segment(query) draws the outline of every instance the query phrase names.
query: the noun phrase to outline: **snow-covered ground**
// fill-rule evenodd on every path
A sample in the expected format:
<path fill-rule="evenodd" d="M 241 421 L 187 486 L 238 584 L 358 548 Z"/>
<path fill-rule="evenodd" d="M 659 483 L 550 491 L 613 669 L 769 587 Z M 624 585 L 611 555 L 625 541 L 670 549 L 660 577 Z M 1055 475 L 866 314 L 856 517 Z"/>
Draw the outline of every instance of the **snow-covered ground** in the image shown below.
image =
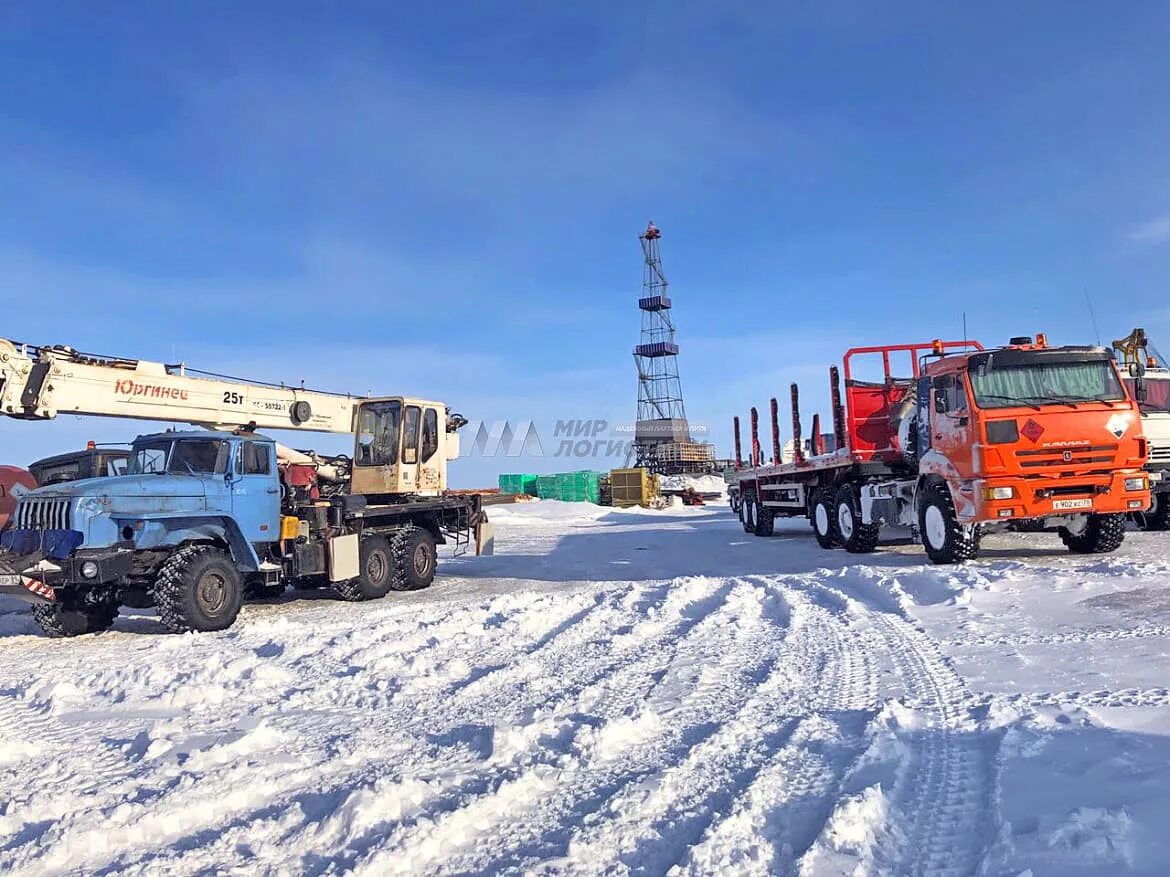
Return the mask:
<path fill-rule="evenodd" d="M 235 628 L 218 635 L 165 636 L 147 611 L 122 615 L 111 633 L 65 641 L 43 640 L 11 603 L 0 606 L 0 873 L 158 874 L 491 873 L 1094 875 L 1166 873 L 1170 854 L 1170 534 L 1132 534 L 1116 556 L 1074 559 L 1050 536 L 1003 536 L 986 539 L 983 560 L 958 569 L 924 566 L 920 547 L 894 545 L 866 558 L 818 549 L 805 522 L 783 522 L 771 540 L 746 536 L 725 508 L 617 511 L 542 501 L 495 510 L 498 556 L 453 560 L 431 590 L 356 606 L 317 596 L 247 606 Z"/>

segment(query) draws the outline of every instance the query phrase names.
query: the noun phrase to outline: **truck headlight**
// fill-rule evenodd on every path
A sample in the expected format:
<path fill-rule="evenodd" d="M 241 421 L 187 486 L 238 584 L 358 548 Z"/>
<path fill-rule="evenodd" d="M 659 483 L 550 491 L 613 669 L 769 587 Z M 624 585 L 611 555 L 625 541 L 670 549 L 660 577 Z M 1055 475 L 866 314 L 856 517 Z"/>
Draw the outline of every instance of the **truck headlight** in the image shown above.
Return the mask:
<path fill-rule="evenodd" d="M 1126 491 L 1140 491 L 1146 489 L 1146 479 L 1143 477 L 1125 478 L 1124 487 Z"/>
<path fill-rule="evenodd" d="M 92 579 L 97 577 L 99 569 L 97 563 L 93 561 L 84 561 L 80 567 L 80 572 L 83 578 Z"/>
<path fill-rule="evenodd" d="M 984 500 L 1004 500 L 1013 498 L 1015 494 L 1014 488 L 1010 486 L 986 488 L 983 491 Z"/>

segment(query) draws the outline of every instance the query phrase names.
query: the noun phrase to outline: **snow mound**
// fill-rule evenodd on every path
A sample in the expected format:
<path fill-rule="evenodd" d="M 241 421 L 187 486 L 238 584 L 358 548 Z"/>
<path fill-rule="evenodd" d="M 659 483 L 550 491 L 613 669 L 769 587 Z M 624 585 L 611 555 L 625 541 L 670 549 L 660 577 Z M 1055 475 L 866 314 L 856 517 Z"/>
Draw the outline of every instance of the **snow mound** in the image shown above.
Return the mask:
<path fill-rule="evenodd" d="M 700 493 L 712 493 L 725 494 L 727 485 L 722 477 L 714 475 L 673 475 L 660 478 L 660 486 L 662 490 L 679 491 L 690 488 Z"/>

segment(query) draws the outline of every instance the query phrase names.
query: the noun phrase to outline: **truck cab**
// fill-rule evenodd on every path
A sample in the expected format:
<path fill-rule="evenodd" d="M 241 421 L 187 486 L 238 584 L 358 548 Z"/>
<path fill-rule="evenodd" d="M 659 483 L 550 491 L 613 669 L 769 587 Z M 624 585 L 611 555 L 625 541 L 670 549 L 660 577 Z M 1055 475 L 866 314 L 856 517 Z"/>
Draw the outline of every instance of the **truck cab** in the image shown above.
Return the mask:
<path fill-rule="evenodd" d="M 86 479 L 41 487 L 22 496 L 11 521 L 0 535 L 0 591 L 34 602 L 51 604 L 56 621 L 64 613 L 73 613 L 68 620 L 88 626 L 98 625 L 130 593 L 145 592 L 170 557 L 185 546 L 213 546 L 238 574 L 263 574 L 268 545 L 281 539 L 280 484 L 273 441 L 257 434 L 195 431 L 141 435 L 132 445 L 125 475 Z"/>
<path fill-rule="evenodd" d="M 945 506 L 932 512 L 923 504 L 922 530 L 928 548 L 947 555 L 946 542 L 963 540 L 974 524 L 984 530 L 997 524 L 1024 522 L 1036 529 L 1056 529 L 1072 550 L 1110 550 L 1123 539 L 1124 515 L 1148 508 L 1151 484 L 1145 471 L 1147 443 L 1138 409 L 1124 385 L 1110 351 L 1100 347 L 1069 346 L 1049 348 L 1041 335 L 1036 342 L 1020 337 L 1004 348 L 926 360 L 918 385 L 918 428 L 916 454 L 923 481 L 946 487 L 954 521 L 944 521 L 949 511 Z"/>

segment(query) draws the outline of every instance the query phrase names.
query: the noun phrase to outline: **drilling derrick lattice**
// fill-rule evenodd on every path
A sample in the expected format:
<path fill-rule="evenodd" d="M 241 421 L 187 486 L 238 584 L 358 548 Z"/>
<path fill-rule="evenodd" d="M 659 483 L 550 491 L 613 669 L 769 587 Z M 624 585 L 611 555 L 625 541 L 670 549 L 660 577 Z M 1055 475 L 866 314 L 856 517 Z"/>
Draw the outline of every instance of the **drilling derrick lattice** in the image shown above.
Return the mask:
<path fill-rule="evenodd" d="M 711 445 L 693 441 L 685 410 L 678 367 L 678 346 L 671 314 L 672 305 L 668 282 L 663 272 L 660 251 L 661 231 L 651 222 L 639 237 L 644 257 L 642 292 L 638 304 L 641 315 L 640 343 L 633 350 L 638 373 L 638 399 L 634 446 L 634 465 L 662 474 L 710 471 L 713 455 Z"/>

